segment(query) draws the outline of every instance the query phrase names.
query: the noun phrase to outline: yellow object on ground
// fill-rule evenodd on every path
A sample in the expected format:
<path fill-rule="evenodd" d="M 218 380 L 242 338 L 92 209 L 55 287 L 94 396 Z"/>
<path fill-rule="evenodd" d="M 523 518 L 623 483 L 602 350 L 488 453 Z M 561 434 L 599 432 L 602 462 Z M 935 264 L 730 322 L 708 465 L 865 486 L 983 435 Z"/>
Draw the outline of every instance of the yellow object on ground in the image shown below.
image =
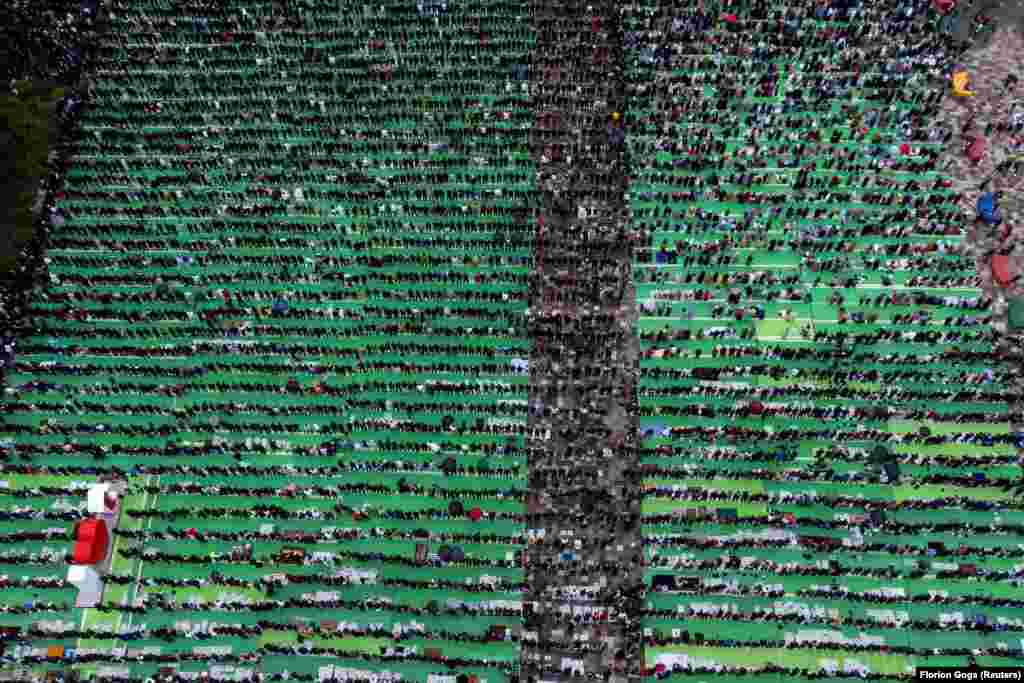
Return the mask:
<path fill-rule="evenodd" d="M 952 77 L 953 91 L 954 96 L 963 97 L 973 96 L 974 93 L 966 89 L 969 81 L 969 74 L 965 71 L 959 71 L 954 73 Z"/>

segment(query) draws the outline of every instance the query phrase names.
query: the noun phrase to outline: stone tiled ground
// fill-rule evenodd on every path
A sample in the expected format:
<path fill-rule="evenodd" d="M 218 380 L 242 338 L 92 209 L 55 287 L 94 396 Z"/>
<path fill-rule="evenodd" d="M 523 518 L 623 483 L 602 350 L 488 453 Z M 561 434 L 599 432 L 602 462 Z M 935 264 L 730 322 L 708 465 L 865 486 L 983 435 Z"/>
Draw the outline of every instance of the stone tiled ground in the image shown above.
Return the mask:
<path fill-rule="evenodd" d="M 957 65 L 971 74 L 969 89 L 976 94 L 968 98 L 953 97 L 948 86 L 938 115 L 941 126 L 953 132 L 941 162 L 956 190 L 962 194 L 961 207 L 978 255 L 982 289 L 990 296 L 995 294 L 990 270 L 982 257 L 990 250 L 1024 237 L 1022 214 L 1024 207 L 1024 173 L 997 169 L 1002 162 L 1018 157 L 1024 158 L 1024 135 L 997 131 L 998 123 L 1008 123 L 1015 114 L 1024 117 L 1024 81 L 1007 84 L 1007 77 L 1024 75 L 1024 36 L 1013 26 L 999 27 L 985 44 L 967 52 Z M 1005 191 L 1002 207 L 1005 223 L 998 232 L 975 224 L 975 204 L 987 180 L 987 189 Z M 979 163 L 972 163 L 965 154 L 965 148 L 977 136 L 985 140 L 986 151 Z M 1024 272 L 1024 251 L 1019 251 L 1011 256 L 1017 272 Z M 1019 284 L 1006 293 L 1015 296 L 1024 295 L 1024 288 Z"/>

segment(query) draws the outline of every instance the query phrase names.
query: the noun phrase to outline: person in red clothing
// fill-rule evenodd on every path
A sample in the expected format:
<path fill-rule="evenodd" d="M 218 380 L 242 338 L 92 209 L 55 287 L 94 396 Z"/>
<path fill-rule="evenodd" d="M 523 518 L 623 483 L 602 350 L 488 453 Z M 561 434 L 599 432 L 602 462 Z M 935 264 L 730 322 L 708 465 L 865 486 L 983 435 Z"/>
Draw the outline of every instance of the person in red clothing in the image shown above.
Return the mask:
<path fill-rule="evenodd" d="M 965 147 L 965 154 L 969 160 L 974 165 L 978 165 L 984 157 L 987 146 L 985 139 L 979 135 L 975 135 Z"/>

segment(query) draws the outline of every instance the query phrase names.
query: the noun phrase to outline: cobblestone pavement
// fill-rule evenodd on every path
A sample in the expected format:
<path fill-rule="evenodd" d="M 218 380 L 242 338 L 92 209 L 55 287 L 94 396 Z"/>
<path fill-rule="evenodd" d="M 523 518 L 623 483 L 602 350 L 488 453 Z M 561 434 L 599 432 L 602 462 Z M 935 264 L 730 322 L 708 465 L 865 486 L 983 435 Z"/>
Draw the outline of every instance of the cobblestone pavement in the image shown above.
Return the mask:
<path fill-rule="evenodd" d="M 1000 349 L 1002 359 L 1012 367 L 1024 368 L 1024 331 L 1008 329 L 1008 298 L 1024 296 L 1024 283 L 1019 282 L 1006 289 L 996 287 L 988 259 L 994 251 L 1011 249 L 1009 253 L 1011 274 L 1024 274 L 1024 249 L 1019 248 L 1024 239 L 1024 162 L 1024 135 L 998 131 L 999 126 L 1024 119 L 1024 16 L 1024 2 L 1015 1 L 974 3 L 964 12 L 970 19 L 987 13 L 992 29 L 970 43 L 969 26 L 977 22 L 961 20 L 956 37 L 964 41 L 964 53 L 957 65 L 971 76 L 970 89 L 976 94 L 970 99 L 955 98 L 946 90 L 939 112 L 940 121 L 953 133 L 942 162 L 956 189 L 964 194 L 961 201 L 965 221 L 969 226 L 968 239 L 978 264 L 980 288 L 993 300 L 994 326 L 1003 334 Z M 975 221 L 977 196 L 984 190 L 1004 192 L 1000 205 L 1004 223 L 995 230 Z M 1011 426 L 1017 433 L 1024 430 L 1024 372 L 1018 374 L 1010 411 Z M 963 151 L 971 133 L 986 140 L 988 153 L 976 164 L 970 163 Z"/>
<path fill-rule="evenodd" d="M 995 32 L 985 27 L 998 28 L 1004 27 L 1019 31 L 1024 31 L 1024 0 L 978 0 L 964 4 L 956 21 L 952 36 L 962 48 L 967 50 L 986 47 Z"/>
<path fill-rule="evenodd" d="M 967 98 L 953 97 L 948 74 L 944 74 L 944 82 L 935 85 L 943 91 L 936 118 L 940 126 L 950 133 L 949 142 L 940 160 L 940 166 L 956 191 L 962 194 L 960 204 L 970 247 L 977 262 L 980 288 L 993 300 L 993 325 L 1003 334 L 1000 350 L 1005 363 L 1024 368 L 1024 334 L 1010 330 L 1008 323 L 1008 298 L 1024 296 L 1024 283 L 1019 282 L 1005 289 L 995 286 L 989 261 L 992 252 L 1018 246 L 1009 253 L 1011 273 L 1024 274 L 1024 250 L 1018 247 L 1024 240 L 1024 135 L 1005 132 L 999 128 L 1024 118 L 1024 2 L 986 2 L 973 4 L 966 8 L 954 34 L 964 50 L 953 69 L 966 71 L 970 77 L 969 88 L 975 95 Z M 991 228 L 976 220 L 976 200 L 984 191 L 1003 191 L 1000 207 L 1004 222 L 997 228 Z M 1024 404 L 1019 400 L 1011 405 L 1011 424 L 1016 431 L 1024 430 Z M 990 15 L 992 28 L 978 36 L 969 35 L 976 16 Z M 985 153 L 977 163 L 972 163 L 964 151 L 977 139 L 984 140 Z M 1024 396 L 1024 373 L 1020 373 L 1016 396 Z"/>
<path fill-rule="evenodd" d="M 531 429 L 541 428 L 549 437 L 533 444 L 530 453 L 530 533 L 542 538 L 528 547 L 526 572 L 531 591 L 524 597 L 524 635 L 521 672 L 525 680 L 558 681 L 580 676 L 621 682 L 638 680 L 642 578 L 640 564 L 639 487 L 636 479 L 635 371 L 637 347 L 634 343 L 635 299 L 630 286 L 632 255 L 625 230 L 626 212 L 623 146 L 610 144 L 612 112 L 625 113 L 621 67 L 621 34 L 613 2 L 557 5 L 538 1 L 534 10 L 537 40 L 530 83 L 538 118 L 530 145 L 538 168 L 539 207 L 535 277 L 531 291 Z"/>
<path fill-rule="evenodd" d="M 1021 75 L 1024 64 L 1024 35 L 1013 26 L 1001 26 L 984 45 L 968 51 L 958 62 L 955 68 L 965 70 L 970 76 L 969 88 L 974 97 L 954 97 L 947 85 L 936 116 L 941 126 L 951 134 L 941 162 L 955 189 L 963 195 L 960 204 L 979 266 L 980 285 L 988 296 L 998 298 L 999 293 L 994 286 L 987 256 L 991 251 L 1013 242 L 1019 243 L 1024 233 L 1022 220 L 1024 205 L 1024 136 L 999 129 L 1019 118 L 1024 119 L 1024 83 L 1007 80 Z M 1000 206 L 1005 220 L 998 230 L 975 222 L 975 203 L 983 191 L 1004 191 Z M 1024 273 L 1024 251 L 1019 250 L 1010 256 L 1014 272 Z M 980 161 L 972 162 L 965 151 L 971 144 L 985 147 Z M 1019 284 L 1004 292 L 1011 296 L 1024 296 L 1024 288 Z"/>

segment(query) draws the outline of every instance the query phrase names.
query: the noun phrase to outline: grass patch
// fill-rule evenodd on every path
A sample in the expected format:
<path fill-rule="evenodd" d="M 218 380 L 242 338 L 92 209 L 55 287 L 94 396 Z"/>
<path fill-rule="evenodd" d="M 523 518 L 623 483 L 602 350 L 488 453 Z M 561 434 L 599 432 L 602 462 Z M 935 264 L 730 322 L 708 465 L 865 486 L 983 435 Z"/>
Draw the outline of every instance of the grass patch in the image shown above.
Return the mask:
<path fill-rule="evenodd" d="M 32 236 L 33 232 L 32 206 L 34 201 L 34 194 L 30 192 L 19 192 L 16 197 L 15 218 L 15 240 L 17 244 L 21 244 L 30 240 Z"/>
<path fill-rule="evenodd" d="M 648 479 L 643 481 L 645 486 L 657 486 L 670 487 L 674 486 L 698 488 L 710 491 L 764 493 L 764 488 L 763 482 L 758 480 L 736 480 L 718 479 L 714 480 L 688 479 L 675 480 L 665 479 Z"/>
<path fill-rule="evenodd" d="M 943 422 L 923 421 L 890 420 L 888 428 L 891 433 L 898 434 L 916 433 L 923 426 L 928 427 L 933 435 L 939 435 L 956 434 L 966 432 L 973 432 L 986 434 L 999 435 L 1009 434 L 1011 430 L 1008 422 L 984 423 L 967 423 L 959 424 Z"/>
<path fill-rule="evenodd" d="M 49 98 L 41 98 L 37 96 L 27 96 L 19 94 L 18 96 L 7 96 L 0 98 L 0 126 L 14 134 L 15 164 L 15 174 L 21 178 L 34 178 L 45 175 L 49 140 L 48 110 Z"/>
<path fill-rule="evenodd" d="M 18 94 L 0 97 L 0 127 L 7 135 L 9 165 L 6 170 L 20 186 L 33 185 L 36 180 L 45 176 L 47 172 L 47 161 L 51 141 L 49 134 L 49 113 L 51 103 L 64 96 L 64 88 L 55 88 L 42 97 L 33 94 L 33 83 L 21 80 L 17 85 Z M 13 232 L 15 252 L 31 239 L 33 233 L 32 218 L 33 192 L 19 192 L 13 199 L 14 219 Z M 13 273 L 17 263 L 17 257 L 13 254 L 0 255 L 0 273 Z"/>
<path fill-rule="evenodd" d="M 916 487 L 908 485 L 894 487 L 894 499 L 898 502 L 915 499 L 928 500 L 950 496 L 962 495 L 973 500 L 984 501 L 1001 501 L 1008 500 L 1014 497 L 1012 493 L 993 487 L 963 488 L 954 486 L 924 485 Z"/>
<path fill-rule="evenodd" d="M 767 505 L 754 503 L 738 503 L 723 501 L 704 501 L 657 499 L 647 499 L 642 502 L 642 514 L 646 515 L 659 514 L 668 514 L 690 508 L 697 509 L 717 509 L 722 508 L 735 509 L 739 518 L 763 516 L 767 514 Z"/>

